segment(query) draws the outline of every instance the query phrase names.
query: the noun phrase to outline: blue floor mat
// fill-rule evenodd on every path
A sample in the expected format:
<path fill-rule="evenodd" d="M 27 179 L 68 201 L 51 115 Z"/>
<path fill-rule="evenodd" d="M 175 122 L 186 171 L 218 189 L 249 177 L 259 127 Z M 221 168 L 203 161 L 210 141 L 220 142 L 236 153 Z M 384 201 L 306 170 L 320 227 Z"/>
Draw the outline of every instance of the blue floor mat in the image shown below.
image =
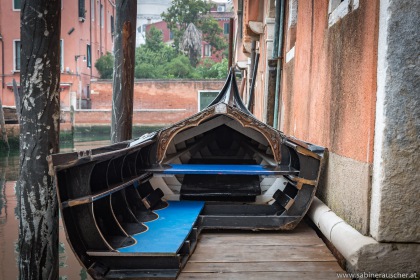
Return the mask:
<path fill-rule="evenodd" d="M 200 201 L 168 201 L 168 206 L 163 209 L 153 211 L 159 216 L 156 220 L 144 223 L 148 228 L 146 231 L 133 236 L 137 243 L 131 246 L 118 249 L 119 252 L 126 253 L 176 253 L 180 248 L 189 234 L 201 211 L 204 206 L 204 202 Z"/>

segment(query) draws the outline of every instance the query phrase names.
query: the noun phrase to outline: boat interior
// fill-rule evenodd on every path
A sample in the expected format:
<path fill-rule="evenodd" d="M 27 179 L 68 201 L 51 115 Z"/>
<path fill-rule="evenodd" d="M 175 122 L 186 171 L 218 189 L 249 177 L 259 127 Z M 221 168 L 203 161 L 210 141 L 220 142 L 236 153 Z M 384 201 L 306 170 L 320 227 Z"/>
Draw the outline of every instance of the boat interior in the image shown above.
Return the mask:
<path fill-rule="evenodd" d="M 256 120 L 231 93 L 237 85 L 231 74 L 226 86 L 219 96 L 219 100 L 195 116 L 169 127 L 134 140 L 92 150 L 52 156 L 50 160 L 54 170 L 63 223 L 69 243 L 80 262 L 94 279 L 145 278 L 176 278 L 196 246 L 200 232 L 206 229 L 277 230 L 291 230 L 298 224 L 309 207 L 315 192 L 322 160 L 324 149 L 286 136 L 280 132 Z"/>

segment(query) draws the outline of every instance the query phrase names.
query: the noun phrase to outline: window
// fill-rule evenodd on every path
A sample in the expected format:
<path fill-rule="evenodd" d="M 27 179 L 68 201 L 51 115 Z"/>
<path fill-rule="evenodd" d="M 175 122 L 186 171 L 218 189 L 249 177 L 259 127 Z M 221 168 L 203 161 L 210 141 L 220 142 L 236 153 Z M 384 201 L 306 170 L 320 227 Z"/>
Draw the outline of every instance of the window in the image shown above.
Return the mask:
<path fill-rule="evenodd" d="M 91 0 L 90 4 L 91 10 L 91 21 L 94 21 L 95 19 L 95 0 Z"/>
<path fill-rule="evenodd" d="M 90 68 L 91 68 L 92 64 L 91 48 L 91 45 L 87 44 L 86 57 L 87 55 L 87 67 Z"/>
<path fill-rule="evenodd" d="M 229 27 L 230 24 L 228 23 L 224 23 L 224 34 L 229 34 L 229 29 L 230 25 Z"/>
<path fill-rule="evenodd" d="M 219 91 L 199 91 L 198 99 L 198 103 L 199 111 L 201 111 L 211 103 L 215 98 L 218 95 Z"/>
<path fill-rule="evenodd" d="M 210 57 L 211 55 L 211 45 L 207 44 L 205 45 L 204 46 L 204 56 L 206 57 Z"/>
<path fill-rule="evenodd" d="M 85 0 L 79 0 L 78 5 L 78 11 L 79 21 L 83 22 L 85 19 Z"/>
<path fill-rule="evenodd" d="M 102 29 L 104 26 L 104 8 L 102 3 L 100 6 L 100 25 Z"/>
<path fill-rule="evenodd" d="M 171 31 L 170 30 L 169 39 L 172 40 L 173 40 L 174 36 L 173 32 Z"/>
<path fill-rule="evenodd" d="M 14 71 L 20 71 L 21 59 L 21 44 L 20 40 L 15 40 L 13 41 L 14 47 L 13 45 L 14 59 Z"/>
<path fill-rule="evenodd" d="M 145 32 L 146 32 L 147 24 L 143 24 L 142 27 L 142 31 Z"/>
<path fill-rule="evenodd" d="M 16 11 L 21 9 L 21 0 L 13 0 L 13 10 L 14 10 Z"/>

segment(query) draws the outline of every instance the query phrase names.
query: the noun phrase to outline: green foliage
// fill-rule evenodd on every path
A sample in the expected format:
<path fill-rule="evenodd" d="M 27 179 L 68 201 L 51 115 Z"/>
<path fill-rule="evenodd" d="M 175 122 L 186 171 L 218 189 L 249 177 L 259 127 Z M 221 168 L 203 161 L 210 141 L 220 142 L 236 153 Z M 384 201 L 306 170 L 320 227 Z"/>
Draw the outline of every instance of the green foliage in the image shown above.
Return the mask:
<path fill-rule="evenodd" d="M 158 51 L 164 48 L 165 44 L 163 42 L 163 36 L 162 31 L 158 29 L 154 26 L 152 26 L 149 31 L 146 35 L 146 40 L 145 47 L 150 50 L 153 50 Z"/>
<path fill-rule="evenodd" d="M 216 51 L 222 50 L 227 48 L 228 47 L 228 43 L 225 37 L 220 35 L 224 33 L 223 32 L 223 31 L 216 20 L 214 18 L 210 17 L 206 17 L 202 22 L 201 26 L 200 26 L 203 31 L 203 40 L 210 43 L 213 49 Z"/>
<path fill-rule="evenodd" d="M 179 78 L 191 78 L 194 70 L 193 69 L 188 58 L 185 56 L 178 56 L 170 62 L 168 63 L 167 68 L 167 73 L 170 77 Z"/>
<path fill-rule="evenodd" d="M 227 45 L 226 38 L 222 35 L 223 31 L 214 18 L 210 16 L 211 3 L 208 3 L 202 0 L 173 0 L 171 5 L 166 12 L 162 13 L 162 19 L 166 22 L 168 27 L 174 33 L 174 45 L 179 49 L 181 39 L 188 25 L 192 23 L 202 32 L 204 40 L 210 44 L 215 51 L 223 50 Z"/>
<path fill-rule="evenodd" d="M 217 63 L 208 58 L 202 60 L 200 65 L 196 68 L 199 75 L 202 79 L 225 79 L 227 75 L 228 71 L 228 61 L 225 57 L 221 62 Z"/>
<path fill-rule="evenodd" d="M 180 78 L 186 78 L 190 77 L 193 70 L 189 62 L 188 58 L 183 55 L 177 54 L 176 50 L 169 46 L 164 44 L 162 40 L 162 32 L 153 26 L 146 36 L 146 43 L 138 48 L 136 50 L 136 55 L 135 78 L 155 78 L 159 79 Z"/>
<path fill-rule="evenodd" d="M 174 30 L 185 30 L 190 22 L 197 26 L 199 22 L 202 18 L 201 16 L 209 13 L 211 8 L 211 4 L 201 0 L 173 0 L 172 5 L 168 8 L 167 12 L 162 13 L 162 19 L 166 22 L 169 29 Z"/>
<path fill-rule="evenodd" d="M 207 58 L 199 62 L 199 64 L 195 69 L 191 66 L 189 58 L 183 54 L 177 53 L 175 49 L 170 46 L 166 45 L 162 42 L 162 36 L 161 31 L 153 27 L 152 27 L 146 37 L 146 43 L 138 48 L 136 50 L 136 55 L 135 78 L 154 79 L 171 79 L 178 78 L 201 79 L 219 78 L 224 79 L 227 74 L 227 59 L 223 59 L 219 64 Z"/>
<path fill-rule="evenodd" d="M 111 53 L 107 53 L 107 54 L 101 57 L 95 62 L 95 66 L 98 71 L 100 74 L 100 78 L 103 79 L 110 79 L 113 77 L 114 57 Z"/>

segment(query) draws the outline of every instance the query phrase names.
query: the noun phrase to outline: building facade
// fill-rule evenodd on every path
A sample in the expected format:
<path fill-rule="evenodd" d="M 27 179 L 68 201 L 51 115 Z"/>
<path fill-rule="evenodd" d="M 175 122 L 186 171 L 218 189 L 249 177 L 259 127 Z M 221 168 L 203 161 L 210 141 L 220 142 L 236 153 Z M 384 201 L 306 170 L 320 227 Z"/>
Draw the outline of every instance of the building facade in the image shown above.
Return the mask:
<path fill-rule="evenodd" d="M 61 108 L 66 111 L 72 106 L 76 109 L 83 109 L 90 108 L 90 84 L 92 79 L 99 79 L 99 74 L 94 66 L 97 59 L 108 52 L 113 52 L 113 37 L 115 17 L 115 5 L 113 1 L 103 0 L 81 0 L 79 1 L 62 1 L 61 36 L 60 44 L 61 48 L 61 76 L 60 80 L 61 96 Z M 1 81 L 0 96 L 4 106 L 11 106 L 15 105 L 12 82 L 14 78 L 19 87 L 20 75 L 20 0 L 0 1 L 0 16 L 1 69 L 0 77 Z"/>
<path fill-rule="evenodd" d="M 411 1 L 365 0 L 339 0 L 317 1 L 289 0 L 234 0 L 237 27 L 236 63 L 248 80 L 256 70 L 254 97 L 249 97 L 250 82 L 244 92 L 244 100 L 254 103 L 253 112 L 257 118 L 274 126 L 289 135 L 328 148 L 329 158 L 324 169 L 317 194 L 321 202 L 314 204 L 311 218 L 337 250 L 345 258 L 348 271 L 384 273 L 418 272 L 420 260 L 420 211 L 418 186 L 420 165 L 420 141 L 420 96 L 418 86 L 420 18 L 420 3 Z M 253 58 L 259 56 L 257 67 L 252 67 Z"/>
<path fill-rule="evenodd" d="M 147 25 L 158 22 L 162 20 L 161 14 L 167 10 L 171 5 L 172 0 L 137 0 L 137 27 L 136 44 L 136 48 L 145 43 L 146 35 L 146 29 Z"/>

